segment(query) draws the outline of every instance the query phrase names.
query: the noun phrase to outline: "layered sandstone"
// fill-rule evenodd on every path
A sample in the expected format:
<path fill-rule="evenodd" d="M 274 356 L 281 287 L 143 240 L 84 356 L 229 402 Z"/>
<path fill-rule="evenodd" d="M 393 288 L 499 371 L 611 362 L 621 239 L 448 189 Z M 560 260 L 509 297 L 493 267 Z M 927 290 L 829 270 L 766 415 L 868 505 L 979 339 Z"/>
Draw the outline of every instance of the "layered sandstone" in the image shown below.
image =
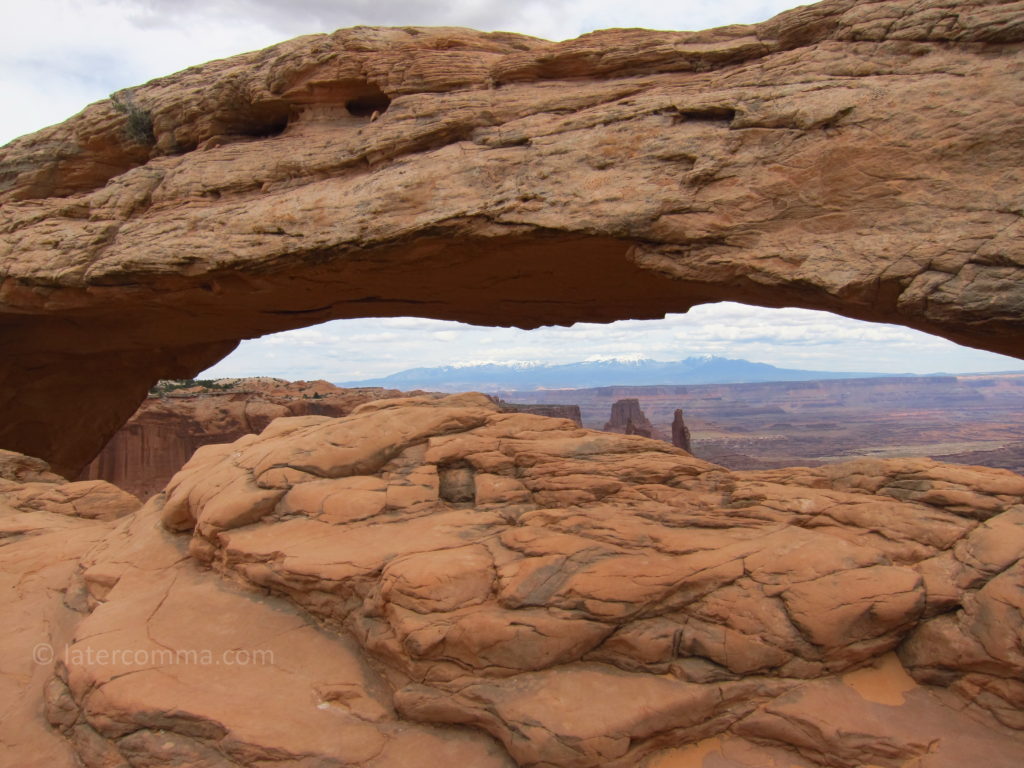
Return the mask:
<path fill-rule="evenodd" d="M 260 434 L 202 448 L 166 489 L 84 555 L 70 591 L 82 615 L 46 692 L 46 716 L 85 766 L 261 765 L 442 766 L 711 766 L 718 768 L 903 766 L 1016 768 L 1024 758 L 1024 664 L 1019 642 L 1024 633 L 1024 477 L 1006 471 L 943 465 L 927 460 L 864 460 L 822 468 L 732 473 L 656 440 L 580 429 L 573 422 L 502 411 L 483 395 L 372 401 L 341 420 L 312 416 L 277 419 Z M 27 698 L 16 710 L 44 738 L 39 716 Z M 41 696 L 39 676 L 25 690 Z"/>
<path fill-rule="evenodd" d="M 358 405 L 372 400 L 400 395 L 397 391 L 377 388 L 343 389 L 324 381 L 287 381 L 269 378 L 222 379 L 209 386 L 193 386 L 150 395 L 128 421 L 111 439 L 96 458 L 82 472 L 79 479 L 102 479 L 114 484 L 144 500 L 163 489 L 199 447 L 213 443 L 228 443 L 246 434 L 261 432 L 273 419 L 283 416 L 320 415 L 335 417 L 346 415 Z"/>
<path fill-rule="evenodd" d="M 253 53 L 210 63 L 115 94 L 67 121 L 0 148 L 0 349 L 0 445 L 50 459 L 59 472 L 74 476 L 131 414 L 157 379 L 196 375 L 246 338 L 334 318 L 406 314 L 518 326 L 652 317 L 721 299 L 831 310 L 851 317 L 904 324 L 982 348 L 1019 356 L 1024 326 L 1019 190 L 1024 185 L 1020 3 L 1009 0 L 827 0 L 760 23 L 699 32 L 606 30 L 561 43 L 464 29 L 362 28 L 304 37 Z"/>

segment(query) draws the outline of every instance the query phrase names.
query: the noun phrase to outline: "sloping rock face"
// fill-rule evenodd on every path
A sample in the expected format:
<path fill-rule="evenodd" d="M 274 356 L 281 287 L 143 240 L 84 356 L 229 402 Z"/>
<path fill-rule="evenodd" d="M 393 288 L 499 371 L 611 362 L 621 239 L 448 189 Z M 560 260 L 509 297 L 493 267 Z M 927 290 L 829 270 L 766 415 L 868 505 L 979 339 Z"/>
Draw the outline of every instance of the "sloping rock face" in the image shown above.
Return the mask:
<path fill-rule="evenodd" d="M 150 396 L 104 447 L 100 454 L 83 471 L 78 479 L 103 479 L 144 500 L 162 490 L 199 447 L 213 443 L 231 442 L 246 434 L 261 432 L 273 419 L 284 416 L 308 415 L 343 416 L 364 402 L 404 394 L 397 391 L 374 388 L 345 390 L 325 381 L 307 382 L 290 382 L 274 379 L 225 380 L 224 389 L 211 390 L 199 387 L 162 396 Z"/>
<path fill-rule="evenodd" d="M 1024 477 L 1000 470 L 941 465 L 929 460 L 864 460 L 814 469 L 730 472 L 656 440 L 580 429 L 570 421 L 501 411 L 482 394 L 408 399 L 368 402 L 343 420 L 312 416 L 277 419 L 260 434 L 200 450 L 164 491 L 82 557 L 77 580 L 86 610 L 46 690 L 46 714 L 85 766 L 425 766 L 712 766 L 716 768 L 1017 767 L 1024 758 L 1024 659 L 1019 648 L 1024 632 Z"/>
<path fill-rule="evenodd" d="M 0 445 L 51 460 L 57 471 L 74 477 L 135 409 L 156 379 L 191 376 L 224 356 L 239 339 L 342 317 L 409 315 L 516 326 L 653 317 L 722 299 L 830 310 L 853 317 L 904 324 L 982 348 L 1019 356 L 1024 346 L 1020 190 L 1024 185 L 1020 3 L 985 0 L 828 0 L 761 23 L 694 33 L 611 29 L 561 43 L 460 29 L 360 28 L 301 38 L 251 54 L 200 66 L 115 95 L 62 124 L 16 141 L 0 150 L 0 349 Z"/>
<path fill-rule="evenodd" d="M 139 500 L 111 485 L 100 481 L 67 483 L 40 460 L 0 450 L 0 670 L 0 764 L 30 768 L 76 768 L 79 764 L 68 742 L 51 729 L 43 719 L 44 691 L 51 678 L 59 650 L 67 643 L 85 608 L 84 593 L 69 586 L 83 556 L 112 532 L 114 521 L 139 509 Z"/>

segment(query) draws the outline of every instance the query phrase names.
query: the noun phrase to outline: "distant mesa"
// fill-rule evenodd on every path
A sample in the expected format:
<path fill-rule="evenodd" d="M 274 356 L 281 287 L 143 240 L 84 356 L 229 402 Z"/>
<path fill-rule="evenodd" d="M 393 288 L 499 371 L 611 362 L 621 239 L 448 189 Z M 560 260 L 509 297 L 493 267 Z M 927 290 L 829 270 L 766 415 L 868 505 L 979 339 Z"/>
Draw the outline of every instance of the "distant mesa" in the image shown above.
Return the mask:
<path fill-rule="evenodd" d="M 608 413 L 618 403 L 632 400 L 655 429 L 655 437 L 671 442 L 698 457 L 732 469 L 763 469 L 826 464 L 860 456 L 927 456 L 938 460 L 1024 471 L 1024 374 L 1005 373 L 984 375 L 891 377 L 724 384 L 630 386 L 528 390 L 502 394 L 515 402 L 544 404 L 573 403 L 579 406 L 585 428 L 600 429 L 618 421 Z M 683 410 L 685 432 L 677 423 L 676 411 Z M 682 444 L 688 431 L 692 446 Z"/>
<path fill-rule="evenodd" d="M 494 397 L 502 412 L 509 413 L 525 413 L 556 418 L 567 419 L 582 427 L 582 418 L 579 406 L 574 404 L 545 404 L 511 403 Z"/>
<path fill-rule="evenodd" d="M 604 431 L 630 435 L 638 435 L 649 438 L 655 437 L 655 429 L 642 410 L 637 399 L 633 398 L 616 401 L 612 406 L 610 420 L 605 424 Z"/>

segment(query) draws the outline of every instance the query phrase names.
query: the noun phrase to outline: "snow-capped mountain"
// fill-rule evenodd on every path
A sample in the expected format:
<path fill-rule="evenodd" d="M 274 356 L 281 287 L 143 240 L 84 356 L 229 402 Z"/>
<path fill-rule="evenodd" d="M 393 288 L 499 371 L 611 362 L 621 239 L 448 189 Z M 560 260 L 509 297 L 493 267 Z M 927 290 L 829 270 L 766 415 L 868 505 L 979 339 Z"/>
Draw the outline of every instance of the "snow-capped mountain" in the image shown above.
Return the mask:
<path fill-rule="evenodd" d="M 516 390 L 555 389 L 570 389 L 618 385 L 627 386 L 733 383 L 776 381 L 791 381 L 884 376 L 892 374 L 853 372 L 831 372 L 785 369 L 766 364 L 712 356 L 700 356 L 674 362 L 668 362 L 634 357 L 596 359 L 568 364 L 480 363 L 409 369 L 381 378 L 338 383 L 344 387 L 378 386 L 405 390 L 418 389 L 455 392 L 464 391 L 498 392 Z"/>

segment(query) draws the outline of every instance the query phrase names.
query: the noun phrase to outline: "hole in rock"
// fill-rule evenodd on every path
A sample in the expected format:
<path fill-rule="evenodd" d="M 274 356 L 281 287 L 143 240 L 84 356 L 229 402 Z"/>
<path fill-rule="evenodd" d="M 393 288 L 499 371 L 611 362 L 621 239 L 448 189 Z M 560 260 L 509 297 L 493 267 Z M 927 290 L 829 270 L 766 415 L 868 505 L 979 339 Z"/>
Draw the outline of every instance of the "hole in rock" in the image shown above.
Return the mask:
<path fill-rule="evenodd" d="M 231 121 L 225 123 L 223 133 L 258 138 L 270 138 L 281 134 L 287 128 L 291 111 L 290 105 L 282 102 L 273 102 L 262 104 L 257 104 Z"/>
<path fill-rule="evenodd" d="M 475 477 L 473 471 L 469 466 L 443 466 L 438 468 L 439 482 L 439 495 L 441 499 L 451 503 L 474 503 L 476 498 L 475 483 Z"/>
<path fill-rule="evenodd" d="M 353 117 L 369 117 L 375 113 L 382 113 L 388 109 L 391 99 L 378 88 L 367 86 L 370 90 L 345 102 L 345 107 Z"/>
<path fill-rule="evenodd" d="M 722 303 L 702 305 L 662 320 L 636 320 L 524 330 L 486 327 L 415 317 L 339 320 L 244 341 L 234 353 L 198 377 L 208 383 L 156 393 L 112 440 L 83 476 L 113 480 L 144 496 L 157 492 L 200 444 L 232 441 L 248 430 L 245 399 L 273 404 L 274 413 L 342 415 L 356 402 L 336 394 L 333 387 L 356 388 L 361 398 L 419 390 L 441 392 L 480 391 L 501 399 L 510 408 L 579 421 L 590 429 L 649 430 L 654 438 L 681 445 L 688 429 L 691 451 L 700 458 L 738 470 L 816 465 L 860 457 L 927 456 L 946 461 L 1024 470 L 1024 364 L 1019 360 L 968 348 L 905 327 L 863 322 L 823 312 Z M 473 476 L 466 467 L 441 467 L 441 496 L 452 504 L 473 501 Z M 239 418 L 205 425 L 200 414 L 217 398 L 234 401 Z M 181 404 L 178 426 L 170 426 L 163 409 Z M 613 405 L 628 399 L 637 403 L 617 409 L 630 418 L 614 424 Z M 237 377 L 265 377 L 252 382 L 238 382 Z"/>
<path fill-rule="evenodd" d="M 717 121 L 730 122 L 735 118 L 736 112 L 734 109 L 722 107 L 706 107 L 708 108 L 682 110 L 680 113 L 683 119 L 690 121 Z"/>

